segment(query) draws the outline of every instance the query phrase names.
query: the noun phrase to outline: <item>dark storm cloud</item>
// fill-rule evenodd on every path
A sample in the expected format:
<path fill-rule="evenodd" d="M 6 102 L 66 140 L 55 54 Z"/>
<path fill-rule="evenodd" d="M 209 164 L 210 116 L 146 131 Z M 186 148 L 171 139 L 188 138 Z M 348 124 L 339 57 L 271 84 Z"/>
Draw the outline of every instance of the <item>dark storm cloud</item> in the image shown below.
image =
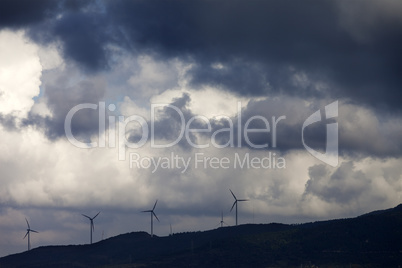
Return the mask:
<path fill-rule="evenodd" d="M 95 1 L 64 0 L 64 1 L 43 0 L 33 1 L 10 1 L 6 0 L 0 2 L 0 28 L 19 28 L 28 30 L 27 35 L 36 42 L 47 44 L 59 40 L 63 43 L 63 54 L 68 58 L 70 58 L 82 64 L 88 70 L 98 70 L 107 68 L 107 51 L 103 48 L 113 34 L 108 31 L 106 19 L 100 14 Z"/>
<path fill-rule="evenodd" d="M 20 0 L 16 1 L 12 0 L 2 0 L 0 3 L 0 28 L 6 27 L 13 28 L 22 28 L 32 26 L 32 24 L 37 24 L 49 20 L 45 23 L 50 23 L 50 20 L 54 18 L 57 14 L 67 10 L 70 11 L 79 11 L 84 7 L 92 3 L 94 1 L 66 0 L 59 1 L 47 0 L 37 0 L 33 1 L 27 0 Z"/>
<path fill-rule="evenodd" d="M 305 1 L 301 2 L 287 1 L 187 1 L 137 1 L 133 2 L 121 1 L 108 2 L 109 13 L 116 23 L 122 27 L 126 35 L 137 50 L 154 51 L 162 56 L 173 57 L 189 57 L 195 60 L 195 67 L 191 72 L 193 85 L 220 85 L 227 89 L 241 94 L 258 96 L 278 92 L 303 96 L 318 96 L 324 93 L 317 88 L 314 82 L 326 81 L 328 88 L 325 93 L 337 98 L 348 98 L 357 103 L 366 103 L 374 107 L 400 109 L 399 100 L 402 96 L 400 89 L 402 82 L 399 72 L 402 68 L 402 53 L 398 52 L 402 44 L 402 25 L 391 19 L 376 21 L 375 29 L 366 43 L 356 40 L 341 24 L 342 18 L 336 1 Z M 313 83 L 301 85 L 291 82 L 297 72 L 304 72 Z M 222 63 L 226 68 L 218 69 L 210 67 L 216 63 Z M 365 16 L 356 9 L 353 17 Z M 357 6 L 371 5 L 370 3 L 359 1 Z M 387 15 L 379 13 L 379 17 Z"/>
<path fill-rule="evenodd" d="M 100 101 L 103 101 L 106 84 L 102 78 L 94 77 L 90 77 L 72 85 L 69 84 L 69 78 L 74 74 L 70 71 L 61 74 L 47 73 L 43 74 L 53 78 L 43 85 L 44 91 L 44 96 L 47 101 L 47 104 L 52 113 L 52 117 L 46 116 L 42 116 L 30 113 L 27 119 L 22 121 L 24 126 L 33 125 L 44 130 L 49 139 L 56 139 L 65 136 L 64 122 L 69 111 L 75 106 L 79 104 L 89 103 L 98 105 Z M 79 110 L 73 115 L 71 123 L 72 134 L 78 139 L 85 142 L 89 142 L 91 135 L 98 134 L 99 126 L 99 106 L 96 110 L 87 108 Z M 107 115 L 105 119 L 107 125 Z"/>
<path fill-rule="evenodd" d="M 282 152 L 286 152 L 292 150 L 304 149 L 302 138 L 302 132 L 303 132 L 305 144 L 321 153 L 325 153 L 327 140 L 327 124 L 338 123 L 338 142 L 339 154 L 342 156 L 352 156 L 356 159 L 362 157 L 370 156 L 382 158 L 393 157 L 400 157 L 402 154 L 402 141 L 399 137 L 401 132 L 399 117 L 385 116 L 381 114 L 370 113 L 366 110 L 363 116 L 356 116 L 357 113 L 362 113 L 357 108 L 343 103 L 339 103 L 338 117 L 334 118 L 326 119 L 324 106 L 332 102 L 315 100 L 313 104 L 307 105 L 301 100 L 297 98 L 291 99 L 279 98 L 277 99 L 268 99 L 256 101 L 251 101 L 242 111 L 242 122 L 241 127 L 243 132 L 247 121 L 254 116 L 262 116 L 268 120 L 270 132 L 254 133 L 249 133 L 249 139 L 251 143 L 258 145 L 269 144 L 265 149 L 272 150 L 278 150 Z M 303 124 L 308 117 L 316 111 L 320 111 L 322 120 L 307 126 L 303 129 Z M 266 129 L 265 125 L 261 119 L 252 120 L 248 128 Z M 252 148 L 247 142 L 242 132 L 241 141 L 243 146 Z M 233 118 L 235 134 L 238 130 L 237 117 Z M 218 124 L 211 124 L 214 126 L 212 132 L 223 127 Z M 273 148 L 272 138 L 275 134 L 277 146 Z M 227 136 L 217 136 L 223 143 Z M 274 123 L 272 117 L 277 121 L 275 132 L 273 128 Z M 281 116 L 286 116 L 286 119 L 278 120 Z"/>
<path fill-rule="evenodd" d="M 360 14 L 359 9 L 373 4 L 366 1 L 354 1 L 349 20 L 345 19 L 340 7 L 345 2 L 308 0 L 302 2 L 286 1 L 152 1 L 64 1 L 58 2 L 38 1 L 33 7 L 30 1 L 21 3 L 19 8 L 10 1 L 1 2 L 2 12 L 7 15 L 1 16 L 0 23 L 1 27 L 25 27 L 32 39 L 40 43 L 47 43 L 57 40 L 61 42 L 63 55 L 84 66 L 86 70 L 98 71 L 109 68 L 112 62 L 108 45 L 119 46 L 136 55 L 145 53 L 163 59 L 177 58 L 194 64 L 187 74 L 193 87 L 208 85 L 217 86 L 245 96 L 295 96 L 308 99 L 331 98 L 348 99 L 351 103 L 364 104 L 399 113 L 400 109 L 402 79 L 399 74 L 402 69 L 402 34 L 402 22 L 395 16 L 389 16 L 381 10 Z M 48 105 L 56 114 L 51 120 L 31 115 L 32 121 L 43 121 L 37 125 L 47 126 L 49 137 L 62 136 L 64 117 L 71 105 L 85 102 L 96 103 L 103 94 L 102 87 L 89 90 L 84 86 L 59 90 L 59 86 L 48 86 L 46 92 Z M 302 119 L 299 115 L 301 110 L 282 112 L 284 104 L 263 110 L 263 106 L 271 103 L 253 103 L 243 113 L 243 121 L 256 114 L 269 118 L 276 114 L 299 118 L 299 122 L 282 121 L 278 130 L 277 149 L 285 151 L 289 149 L 303 148 L 301 142 L 301 126 L 308 114 Z M 400 155 L 402 146 L 399 142 L 393 151 L 387 146 L 374 146 L 368 141 L 358 143 L 346 135 L 340 123 L 340 150 L 344 153 L 353 149 L 381 156 Z M 155 133 L 159 138 L 168 140 L 177 137 L 177 114 L 167 108 L 166 113 L 155 126 Z M 325 124 L 315 124 L 306 129 L 307 143 L 314 148 L 325 148 Z M 76 128 L 88 133 L 94 133 L 96 120 L 89 120 Z M 251 134 L 254 144 L 267 144 L 267 137 L 262 134 Z M 177 105 L 188 118 L 194 115 L 186 107 L 186 101 L 183 97 Z M 228 123 L 224 121 L 212 121 L 213 131 Z M 374 26 L 365 30 L 362 16 Z M 193 128 L 202 128 L 206 125 L 197 120 Z M 227 139 L 224 134 L 216 136 L 223 144 Z M 394 1 L 386 1 L 383 5 L 391 5 Z M 137 136 L 133 134 L 131 138 L 135 141 Z M 3 123 L 12 122 L 3 118 Z M 359 33 L 366 37 L 359 39 Z M 242 144 L 247 146 L 243 138 Z"/>
<path fill-rule="evenodd" d="M 398 136 L 400 132 L 400 128 L 393 126 L 401 121 L 387 119 L 380 115 L 368 115 L 357 118 L 349 114 L 358 112 L 346 105 L 339 105 L 339 114 L 338 118 L 325 119 L 325 104 L 321 106 L 318 101 L 313 104 L 307 105 L 301 100 L 297 98 L 291 99 L 278 99 L 267 99 L 256 101 L 250 101 L 247 106 L 241 109 L 241 113 L 231 117 L 194 120 L 190 125 L 189 129 L 208 129 L 208 121 L 211 126 L 211 130 L 206 132 L 200 132 L 196 135 L 190 133 L 191 142 L 198 145 L 207 144 L 214 146 L 211 140 L 224 147 L 246 147 L 250 149 L 258 149 L 286 153 L 292 150 L 304 150 L 303 138 L 306 145 L 321 153 L 326 153 L 327 133 L 327 124 L 338 123 L 339 133 L 338 147 L 340 156 L 352 156 L 356 159 L 368 156 L 383 158 L 402 156 L 402 143 Z M 182 124 L 180 114 L 175 110 L 167 107 L 162 109 L 161 114 L 154 122 L 154 137 L 158 140 L 163 140 L 167 143 L 172 142 L 178 138 L 181 132 L 192 117 L 196 116 L 189 107 L 191 99 L 185 94 L 180 98 L 174 99 L 170 105 L 181 111 L 184 120 Z M 323 120 L 307 126 L 303 129 L 303 122 L 316 111 L 320 111 Z M 183 135 L 178 144 L 183 148 L 188 149 L 192 146 Z M 139 142 L 142 133 L 133 133 L 130 142 Z M 248 124 L 247 129 L 258 129 L 262 132 L 245 134 L 246 124 Z M 384 120 L 385 124 L 377 124 Z M 152 122 L 147 122 L 149 128 Z M 241 116 L 239 125 L 239 115 Z M 274 146 L 274 136 L 276 142 Z M 265 119 L 266 123 L 261 119 Z"/>
<path fill-rule="evenodd" d="M 305 194 L 310 194 L 315 195 L 328 202 L 348 203 L 359 198 L 359 196 L 371 187 L 371 182 L 361 170 L 355 170 L 353 162 L 345 162 L 340 165 L 332 175 L 330 173 L 325 165 L 316 165 L 309 168 L 309 175 L 310 179 L 307 181 L 306 186 Z"/>
<path fill-rule="evenodd" d="M 64 46 L 64 54 L 83 64 L 89 69 L 104 69 L 108 67 L 106 58 L 108 53 L 104 47 L 105 41 L 108 39 L 107 30 L 102 22 L 105 18 L 99 15 L 95 16 L 94 14 L 68 13 L 61 18 L 55 26 L 53 30 L 53 34 L 63 40 Z"/>
<path fill-rule="evenodd" d="M 194 67 L 189 73 L 193 87 L 216 85 L 243 95 L 256 96 L 283 94 L 310 97 L 328 96 L 349 99 L 353 102 L 387 110 L 400 111 L 400 106 L 402 78 L 399 74 L 402 69 L 402 34 L 402 24 L 398 16 L 390 16 L 380 8 L 361 14 L 360 9 L 367 9 L 375 3 L 366 1 L 356 1 L 351 4 L 349 17 L 345 18 L 341 6 L 350 5 L 341 1 L 320 1 L 314 0 L 298 1 L 156 1 L 59 2 L 56 8 L 54 2 L 41 1 L 34 4 L 29 1 L 19 9 L 8 0 L 2 9 L 7 16 L 2 16 L 2 26 L 36 24 L 30 28 L 29 35 L 38 42 L 48 42 L 53 39 L 61 40 L 64 56 L 78 62 L 88 70 L 96 71 L 110 67 L 110 52 L 107 48 L 109 44 L 121 47 L 135 54 L 147 53 L 157 57 L 166 58 L 178 57 L 182 60 L 192 62 Z M 382 5 L 392 7 L 395 1 L 387 1 Z M 54 14 L 56 9 L 64 14 L 58 18 Z M 366 29 L 364 24 L 368 20 L 373 27 Z M 304 76 L 304 81 L 298 81 L 297 76 Z M 27 16 L 20 15 L 27 9 Z M 359 34 L 364 35 L 364 39 L 358 38 Z M 220 63 L 223 68 L 215 68 Z M 324 82 L 325 87 L 319 87 Z"/>
<path fill-rule="evenodd" d="M 84 1 L 81 3 L 88 3 L 80 9 L 75 8 L 71 10 L 67 9 L 62 12 L 59 17 L 45 23 L 31 27 L 29 30 L 28 35 L 36 42 L 47 44 L 60 39 L 62 46 L 62 53 L 66 59 L 71 59 L 79 63 L 84 67 L 85 71 L 91 71 L 104 70 L 108 68 L 108 59 L 109 53 L 106 48 L 107 44 L 114 43 L 123 44 L 116 39 L 116 33 L 108 22 L 108 17 L 103 14 L 96 5 Z"/>
<path fill-rule="evenodd" d="M 154 1 L 118 2 L 110 4 L 110 14 L 118 24 L 122 26 L 127 36 L 137 49 L 156 51 L 160 56 L 190 58 L 195 60 L 195 66 L 190 72 L 194 86 L 208 85 L 219 85 L 241 94 L 258 96 L 273 92 L 286 91 L 290 93 L 297 88 L 287 83 L 294 71 L 288 69 L 292 66 L 298 68 L 314 66 L 321 63 L 316 63 L 321 54 L 327 55 L 337 48 L 334 42 L 339 31 L 334 23 L 336 15 L 331 3 L 324 1 L 302 2 L 272 1 L 267 2 L 255 1 L 196 1 L 192 2 L 174 1 L 158 2 Z M 211 67 L 216 63 L 222 63 L 225 68 L 218 69 Z M 310 95 L 317 90 L 308 89 Z M 321 76 L 319 72 L 311 75 Z M 302 93 L 300 88 L 295 94 Z M 328 19 L 331 23 L 325 23 Z"/>
<path fill-rule="evenodd" d="M 195 116 L 188 107 L 190 100 L 190 96 L 184 93 L 181 97 L 173 99 L 169 107 L 164 107 L 159 110 L 155 108 L 156 118 L 155 116 L 153 137 L 158 140 L 156 143 L 161 145 L 173 142 L 179 138 L 182 130 L 190 119 Z M 131 133 L 129 138 L 130 142 L 135 143 L 141 139 L 143 132 L 139 133 L 135 132 Z M 184 136 L 176 143 L 184 149 L 189 149 L 190 145 Z M 201 122 L 195 119 L 191 125 L 192 128 L 206 128 L 205 122 Z M 196 138 L 193 134 L 189 133 L 189 138 L 193 143 L 197 143 Z M 148 122 L 148 132 L 151 133 L 151 122 Z M 184 120 L 184 125 L 182 121 L 182 120 Z"/>
<path fill-rule="evenodd" d="M 48 16 L 54 13 L 58 5 L 58 1 L 46 0 L 31 1 L 29 0 L 16 1 L 10 0 L 5 0 L 0 2 L 0 27 L 23 27 L 29 24 L 38 23 L 42 21 Z"/>

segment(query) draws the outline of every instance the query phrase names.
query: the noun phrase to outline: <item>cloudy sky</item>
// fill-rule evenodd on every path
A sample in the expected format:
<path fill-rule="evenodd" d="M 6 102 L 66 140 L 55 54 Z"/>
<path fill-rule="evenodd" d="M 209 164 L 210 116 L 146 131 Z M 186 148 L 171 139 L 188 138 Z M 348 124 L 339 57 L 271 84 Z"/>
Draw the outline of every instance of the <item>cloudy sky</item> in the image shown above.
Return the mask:
<path fill-rule="evenodd" d="M 402 2 L 397 0 L 362 1 L 153 1 L 15 1 L 8 0 L 0 2 L 0 256 L 25 251 L 27 241 L 23 239 L 26 228 L 25 217 L 29 220 L 32 228 L 40 232 L 31 236 L 33 246 L 89 243 L 89 222 L 81 213 L 92 216 L 101 211 L 95 222 L 94 241 L 132 231 L 150 231 L 149 215 L 139 211 L 149 209 L 159 200 L 155 211 L 161 221 L 154 224 L 155 235 L 169 235 L 171 225 L 174 232 L 206 230 L 217 227 L 222 211 L 227 225 L 235 225 L 235 215 L 230 209 L 234 201 L 229 188 L 239 197 L 251 200 L 239 204 L 239 223 L 302 222 L 354 216 L 374 210 L 392 207 L 401 203 L 402 185 L 402 52 Z M 304 148 L 302 137 L 310 148 L 324 155 L 326 149 L 328 125 L 338 123 L 338 164 L 334 166 L 317 159 Z M 325 106 L 337 101 L 338 117 L 326 119 Z M 318 110 L 322 119 L 303 129 L 303 122 Z M 259 130 L 245 133 L 246 128 Z"/>

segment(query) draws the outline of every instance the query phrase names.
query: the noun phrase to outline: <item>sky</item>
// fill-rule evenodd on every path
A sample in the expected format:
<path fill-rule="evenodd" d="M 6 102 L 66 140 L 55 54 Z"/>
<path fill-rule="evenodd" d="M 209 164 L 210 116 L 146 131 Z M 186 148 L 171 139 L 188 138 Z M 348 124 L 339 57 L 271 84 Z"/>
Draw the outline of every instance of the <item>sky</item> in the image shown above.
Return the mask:
<path fill-rule="evenodd" d="M 36 232 L 31 235 L 32 248 L 50 245 L 85 244 L 89 242 L 89 221 L 80 214 L 93 216 L 101 212 L 95 220 L 94 241 L 133 231 L 150 231 L 150 215 L 141 210 L 149 210 L 158 199 L 155 212 L 161 222 L 154 221 L 154 234 L 160 236 L 181 232 L 208 230 L 219 226 L 222 212 L 226 225 L 235 226 L 232 190 L 238 199 L 250 199 L 238 204 L 238 223 L 298 223 L 355 216 L 375 210 L 393 207 L 401 203 L 402 175 L 402 2 L 397 0 L 365 1 L 290 0 L 250 1 L 155 1 L 96 1 L 4 0 L 0 5 L 0 256 L 21 252 L 27 249 L 25 217 Z"/>

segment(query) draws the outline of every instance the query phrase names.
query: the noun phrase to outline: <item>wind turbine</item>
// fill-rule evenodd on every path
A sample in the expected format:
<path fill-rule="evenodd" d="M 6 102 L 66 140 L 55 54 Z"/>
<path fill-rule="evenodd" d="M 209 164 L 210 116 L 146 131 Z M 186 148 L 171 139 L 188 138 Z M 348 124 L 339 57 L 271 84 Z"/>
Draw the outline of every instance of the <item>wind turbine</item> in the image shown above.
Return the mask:
<path fill-rule="evenodd" d="M 93 217 L 92 218 L 84 214 L 80 214 L 83 216 L 89 219 L 90 221 L 90 244 L 92 244 L 92 234 L 94 230 L 94 225 L 93 220 L 101 213 L 99 212 Z"/>
<path fill-rule="evenodd" d="M 25 239 L 26 236 L 28 236 L 28 252 L 31 248 L 30 239 L 30 232 L 33 232 L 38 233 L 38 232 L 30 228 L 30 226 L 26 218 L 25 219 L 27 223 L 27 227 L 28 226 L 27 232 L 23 239 Z"/>
<path fill-rule="evenodd" d="M 151 215 L 151 237 L 153 237 L 153 219 L 154 215 L 155 217 L 159 222 L 159 220 L 155 213 L 154 214 L 154 210 L 157 204 L 158 200 L 157 199 L 154 205 L 152 210 L 146 210 L 141 212 L 149 212 Z"/>
<path fill-rule="evenodd" d="M 223 217 L 223 212 L 221 212 L 221 219 L 220 224 L 222 228 L 223 226 L 223 224 L 226 224 L 227 226 L 226 222 L 224 222 Z"/>
<path fill-rule="evenodd" d="M 246 201 L 250 201 L 247 199 L 237 199 L 233 192 L 229 189 L 235 200 L 230 211 L 232 211 L 235 205 L 236 207 L 236 227 L 238 224 L 238 202 Z"/>

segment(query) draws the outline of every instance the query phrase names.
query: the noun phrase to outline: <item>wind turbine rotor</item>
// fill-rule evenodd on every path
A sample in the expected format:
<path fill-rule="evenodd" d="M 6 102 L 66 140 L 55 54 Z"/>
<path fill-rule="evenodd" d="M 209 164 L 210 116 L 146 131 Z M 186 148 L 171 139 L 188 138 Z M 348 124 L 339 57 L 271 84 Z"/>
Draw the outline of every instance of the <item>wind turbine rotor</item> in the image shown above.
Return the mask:
<path fill-rule="evenodd" d="M 99 211 L 92 219 L 92 220 L 96 218 L 100 213 Z"/>
<path fill-rule="evenodd" d="M 237 201 L 237 199 L 235 195 L 234 194 L 231 189 L 229 189 L 235 200 Z"/>
<path fill-rule="evenodd" d="M 154 215 L 156 219 L 160 222 L 160 221 L 154 212 L 152 210 L 153 217 Z"/>
<path fill-rule="evenodd" d="M 80 214 L 83 216 L 89 219 L 92 219 L 90 217 L 84 214 Z"/>
<path fill-rule="evenodd" d="M 237 203 L 239 201 L 237 200 L 236 200 L 233 204 L 230 210 L 231 212 Z"/>

